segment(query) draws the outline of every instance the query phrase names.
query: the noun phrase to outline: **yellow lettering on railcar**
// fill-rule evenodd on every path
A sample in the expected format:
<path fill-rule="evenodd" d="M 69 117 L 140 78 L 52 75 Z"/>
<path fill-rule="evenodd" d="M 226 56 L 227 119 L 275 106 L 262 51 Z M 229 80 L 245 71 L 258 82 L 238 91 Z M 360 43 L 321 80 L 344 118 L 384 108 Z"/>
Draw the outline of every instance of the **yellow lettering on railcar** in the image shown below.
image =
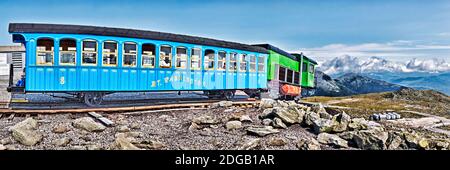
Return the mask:
<path fill-rule="evenodd" d="M 151 86 L 152 87 L 156 87 L 156 81 L 152 81 Z"/>

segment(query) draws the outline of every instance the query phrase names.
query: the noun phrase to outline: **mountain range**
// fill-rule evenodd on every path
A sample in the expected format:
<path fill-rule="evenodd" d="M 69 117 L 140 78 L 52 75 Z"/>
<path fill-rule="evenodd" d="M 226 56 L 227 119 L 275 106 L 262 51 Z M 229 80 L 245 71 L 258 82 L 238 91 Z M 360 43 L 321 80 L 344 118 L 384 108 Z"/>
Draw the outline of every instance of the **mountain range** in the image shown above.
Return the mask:
<path fill-rule="evenodd" d="M 376 80 L 384 81 L 384 82 L 417 89 L 430 89 L 440 91 L 450 96 L 450 64 L 444 60 L 434 59 L 421 60 L 417 59 L 413 59 L 403 63 L 390 61 L 380 57 L 371 57 L 367 60 L 363 60 L 356 57 L 345 55 L 346 56 L 337 57 L 319 64 L 318 70 L 329 76 L 337 79 L 338 80 L 342 79 L 346 76 L 352 76 L 347 74 L 349 73 L 356 74 L 360 76 Z M 369 83 L 367 86 L 371 86 Z"/>

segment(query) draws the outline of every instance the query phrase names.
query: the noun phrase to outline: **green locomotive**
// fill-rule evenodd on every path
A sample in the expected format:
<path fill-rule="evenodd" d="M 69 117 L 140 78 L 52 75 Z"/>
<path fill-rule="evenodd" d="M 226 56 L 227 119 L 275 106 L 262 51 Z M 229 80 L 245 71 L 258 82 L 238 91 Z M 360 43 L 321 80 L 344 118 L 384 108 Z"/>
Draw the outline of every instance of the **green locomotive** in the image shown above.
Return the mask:
<path fill-rule="evenodd" d="M 302 54 L 291 54 L 276 47 L 272 45 L 268 44 L 258 44 L 257 46 L 262 47 L 267 49 L 269 53 L 268 60 L 267 71 L 268 87 L 267 85 L 268 91 L 262 94 L 262 97 L 277 99 L 293 99 L 301 97 L 301 92 L 302 88 L 305 89 L 315 88 L 315 78 L 314 80 L 315 68 L 318 63 Z"/>

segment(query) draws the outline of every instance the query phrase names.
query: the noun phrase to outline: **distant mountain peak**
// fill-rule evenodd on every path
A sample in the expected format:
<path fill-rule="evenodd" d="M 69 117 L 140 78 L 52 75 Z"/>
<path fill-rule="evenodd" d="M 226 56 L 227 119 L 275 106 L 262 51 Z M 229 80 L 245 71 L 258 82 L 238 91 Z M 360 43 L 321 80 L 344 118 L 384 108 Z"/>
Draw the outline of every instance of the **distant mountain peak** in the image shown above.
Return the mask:
<path fill-rule="evenodd" d="M 450 64 L 442 59 L 440 60 L 435 58 L 423 60 L 420 60 L 415 58 L 405 63 L 393 62 L 379 56 L 373 56 L 365 60 L 362 60 L 357 57 L 347 55 L 343 55 L 324 62 L 319 66 L 319 70 L 323 71 L 324 73 L 332 75 L 348 73 L 350 72 L 357 73 L 383 72 L 441 72 L 450 71 Z"/>

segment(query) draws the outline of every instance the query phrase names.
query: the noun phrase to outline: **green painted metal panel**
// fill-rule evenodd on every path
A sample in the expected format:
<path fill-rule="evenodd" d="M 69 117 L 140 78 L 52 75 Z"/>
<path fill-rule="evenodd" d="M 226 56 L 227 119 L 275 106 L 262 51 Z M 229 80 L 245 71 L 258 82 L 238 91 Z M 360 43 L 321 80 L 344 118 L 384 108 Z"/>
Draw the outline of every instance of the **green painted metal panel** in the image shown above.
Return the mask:
<path fill-rule="evenodd" d="M 275 65 L 278 64 L 284 67 L 295 71 L 299 71 L 299 66 L 298 61 L 296 61 L 283 55 L 282 55 L 271 50 L 269 50 L 269 57 L 268 62 L 269 60 L 268 67 L 268 71 L 269 69 L 268 76 L 268 80 L 272 80 L 277 73 L 275 73 Z"/>
<path fill-rule="evenodd" d="M 301 85 L 302 87 L 306 87 L 313 88 L 315 86 L 314 83 L 315 82 L 314 78 L 315 68 L 314 69 L 313 73 L 310 73 L 309 70 L 310 69 L 309 67 L 313 66 L 315 67 L 315 64 L 312 63 L 308 60 L 303 60 L 303 62 L 304 64 L 305 62 L 307 67 L 306 72 L 302 72 L 302 80 Z"/>

